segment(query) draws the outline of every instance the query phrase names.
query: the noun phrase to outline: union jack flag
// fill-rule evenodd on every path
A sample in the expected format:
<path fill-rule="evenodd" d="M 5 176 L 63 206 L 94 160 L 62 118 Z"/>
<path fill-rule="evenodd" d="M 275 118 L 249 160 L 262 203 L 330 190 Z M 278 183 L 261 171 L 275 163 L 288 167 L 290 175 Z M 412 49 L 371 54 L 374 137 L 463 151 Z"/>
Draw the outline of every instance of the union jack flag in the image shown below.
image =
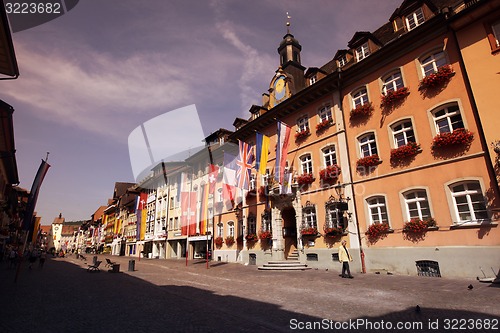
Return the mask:
<path fill-rule="evenodd" d="M 242 141 L 238 140 L 239 142 L 239 154 L 236 162 L 237 166 L 236 181 L 237 179 L 237 187 L 243 189 L 248 190 L 249 186 L 251 169 L 253 160 L 253 155 L 251 152 L 252 147 L 248 144 Z"/>

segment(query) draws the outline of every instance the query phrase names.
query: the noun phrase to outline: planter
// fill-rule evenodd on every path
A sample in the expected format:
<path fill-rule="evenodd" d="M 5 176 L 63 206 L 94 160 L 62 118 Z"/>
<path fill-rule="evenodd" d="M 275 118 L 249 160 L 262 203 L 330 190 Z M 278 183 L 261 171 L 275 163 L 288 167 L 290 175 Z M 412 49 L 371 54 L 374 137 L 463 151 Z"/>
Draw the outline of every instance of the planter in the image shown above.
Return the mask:
<path fill-rule="evenodd" d="M 258 238 L 256 234 L 251 233 L 247 235 L 246 234 L 245 239 L 249 242 L 253 242 L 258 240 Z"/>
<path fill-rule="evenodd" d="M 369 117 L 372 113 L 374 109 L 372 103 L 370 102 L 371 103 L 366 103 L 362 105 L 358 105 L 356 108 L 351 110 L 350 113 L 350 119 L 357 119 L 365 117 Z"/>
<path fill-rule="evenodd" d="M 374 224 L 370 225 L 365 234 L 366 235 L 368 240 L 371 244 L 375 243 L 379 240 L 385 238 L 390 231 L 389 225 L 386 223 L 376 223 L 378 224 Z"/>
<path fill-rule="evenodd" d="M 318 231 L 317 228 L 313 227 L 309 227 L 305 228 L 302 228 L 300 231 L 301 235 L 304 236 L 316 236 L 318 235 Z"/>
<path fill-rule="evenodd" d="M 341 170 L 339 166 L 335 164 L 336 165 L 326 166 L 328 167 L 320 171 L 319 176 L 322 181 L 328 181 L 326 182 L 336 181 L 338 178 L 341 172 Z"/>
<path fill-rule="evenodd" d="M 333 238 L 340 237 L 343 233 L 344 232 L 342 228 L 332 227 L 325 227 L 324 230 L 324 236 L 328 238 Z"/>
<path fill-rule="evenodd" d="M 420 145 L 414 142 L 409 142 L 409 143 L 403 146 L 391 150 L 390 157 L 391 162 L 402 160 L 416 155 L 421 151 Z"/>
<path fill-rule="evenodd" d="M 272 233 L 269 231 L 262 231 L 259 235 L 259 239 L 262 240 L 267 240 L 272 239 Z"/>
<path fill-rule="evenodd" d="M 233 236 L 228 236 L 225 238 L 225 242 L 227 246 L 230 246 L 234 244 L 235 242 L 235 240 Z"/>
<path fill-rule="evenodd" d="M 295 140 L 297 141 L 301 141 L 306 139 L 310 134 L 310 133 L 309 129 L 307 129 L 296 133 L 295 136 Z"/>
<path fill-rule="evenodd" d="M 296 181 L 298 185 L 309 185 L 315 181 L 315 179 L 312 174 L 304 174 L 297 176 Z"/>
<path fill-rule="evenodd" d="M 221 237 L 217 237 L 214 239 L 214 243 L 217 247 L 221 247 L 224 242 L 223 238 Z"/>
<path fill-rule="evenodd" d="M 406 87 L 402 87 L 397 90 L 388 92 L 384 95 L 382 95 L 382 99 L 380 107 L 383 108 L 387 108 L 391 107 L 396 103 L 401 101 L 409 95 L 409 89 Z"/>
<path fill-rule="evenodd" d="M 323 131 L 330 127 L 332 125 L 332 121 L 330 120 L 325 120 L 316 125 L 316 131 L 319 132 Z"/>
<path fill-rule="evenodd" d="M 403 231 L 403 233 L 414 234 L 424 234 L 431 228 L 437 228 L 436 223 L 436 222 L 433 218 L 429 218 L 424 220 L 416 219 L 412 219 L 404 224 Z"/>
<path fill-rule="evenodd" d="M 377 154 L 361 158 L 357 161 L 357 168 L 367 168 L 376 166 L 382 162 L 379 157 Z"/>
<path fill-rule="evenodd" d="M 437 87 L 443 85 L 451 79 L 451 77 L 455 75 L 451 65 L 446 65 L 441 67 L 434 73 L 428 75 L 422 79 L 419 85 L 419 90 L 423 90 Z"/>
<path fill-rule="evenodd" d="M 439 134 L 435 137 L 434 137 L 431 148 L 434 150 L 439 149 L 448 148 L 446 147 L 466 146 L 470 145 L 474 138 L 474 134 L 466 129 L 461 128 L 450 132 Z"/>

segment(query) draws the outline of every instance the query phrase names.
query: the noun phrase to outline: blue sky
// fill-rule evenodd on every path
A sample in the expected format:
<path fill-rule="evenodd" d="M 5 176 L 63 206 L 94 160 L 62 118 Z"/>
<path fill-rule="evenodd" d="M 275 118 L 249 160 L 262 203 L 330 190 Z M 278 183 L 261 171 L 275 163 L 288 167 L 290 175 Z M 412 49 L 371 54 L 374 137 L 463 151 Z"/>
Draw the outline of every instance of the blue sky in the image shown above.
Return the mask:
<path fill-rule="evenodd" d="M 206 136 L 221 127 L 231 129 L 235 117 L 247 118 L 251 104 L 259 104 L 279 63 L 277 48 L 286 30 L 286 11 L 291 15 L 291 31 L 302 45 L 302 64 L 306 67 L 319 67 L 332 59 L 337 50 L 347 48 L 347 43 L 356 31 L 372 31 L 386 23 L 402 0 L 373 1 L 363 0 L 253 1 L 218 0 L 133 1 L 84 0 L 68 13 L 43 25 L 12 34 L 21 76 L 18 80 L 1 82 L 0 98 L 14 107 L 14 124 L 20 185 L 29 190 L 41 160 L 48 151 L 50 168 L 41 189 L 36 210 L 46 226 L 60 213 L 68 220 L 89 219 L 96 209 L 107 202 L 117 181 L 134 182 L 128 151 L 127 138 L 132 130 L 152 117 L 195 103 Z M 189 130 L 189 124 L 173 122 L 172 126 L 182 126 Z"/>

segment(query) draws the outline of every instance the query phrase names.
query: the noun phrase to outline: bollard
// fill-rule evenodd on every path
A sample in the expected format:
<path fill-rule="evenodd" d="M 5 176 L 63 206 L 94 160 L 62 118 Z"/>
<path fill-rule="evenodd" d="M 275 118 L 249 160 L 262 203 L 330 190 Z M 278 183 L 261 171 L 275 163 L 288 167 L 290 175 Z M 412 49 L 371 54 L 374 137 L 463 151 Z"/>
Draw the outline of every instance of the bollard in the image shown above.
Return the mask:
<path fill-rule="evenodd" d="M 114 264 L 112 267 L 112 273 L 119 273 L 120 271 L 120 264 Z"/>
<path fill-rule="evenodd" d="M 129 260 L 128 271 L 134 271 L 135 269 L 135 260 Z"/>
<path fill-rule="evenodd" d="M 93 259 L 93 264 L 95 265 L 97 262 L 98 257 L 96 256 L 94 256 Z"/>

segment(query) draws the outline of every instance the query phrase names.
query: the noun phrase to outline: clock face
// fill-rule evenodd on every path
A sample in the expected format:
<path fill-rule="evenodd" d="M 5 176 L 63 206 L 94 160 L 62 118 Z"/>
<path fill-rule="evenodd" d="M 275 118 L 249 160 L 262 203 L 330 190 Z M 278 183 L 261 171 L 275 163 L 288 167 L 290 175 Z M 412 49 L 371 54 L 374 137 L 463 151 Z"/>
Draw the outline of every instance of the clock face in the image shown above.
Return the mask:
<path fill-rule="evenodd" d="M 281 76 L 275 81 L 274 86 L 274 95 L 277 102 L 279 102 L 284 99 L 285 95 L 285 77 L 283 76 Z"/>
<path fill-rule="evenodd" d="M 57 226 L 55 226 L 54 229 L 56 231 L 60 228 Z"/>

